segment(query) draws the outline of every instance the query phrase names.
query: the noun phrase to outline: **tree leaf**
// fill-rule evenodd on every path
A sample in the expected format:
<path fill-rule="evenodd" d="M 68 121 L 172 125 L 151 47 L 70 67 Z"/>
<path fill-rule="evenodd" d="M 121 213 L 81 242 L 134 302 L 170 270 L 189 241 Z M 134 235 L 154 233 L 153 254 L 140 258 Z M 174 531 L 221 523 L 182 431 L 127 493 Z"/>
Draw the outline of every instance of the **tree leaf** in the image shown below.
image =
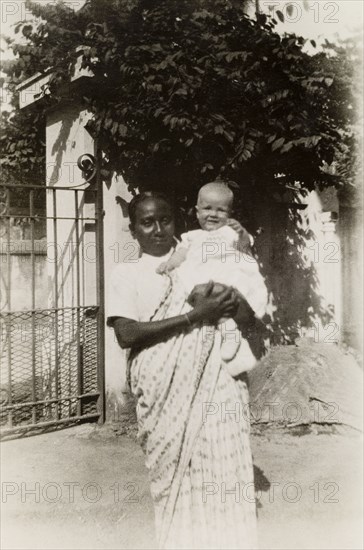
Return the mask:
<path fill-rule="evenodd" d="M 208 170 L 212 170 L 215 168 L 209 163 L 208 163 L 204 165 L 201 170 L 201 173 L 205 173 Z"/>
<path fill-rule="evenodd" d="M 287 152 L 293 147 L 294 143 L 292 141 L 284 144 L 280 151 L 281 154 Z"/>
<path fill-rule="evenodd" d="M 127 133 L 127 125 L 126 127 L 123 123 L 119 124 L 118 129 L 119 135 L 122 137 L 126 137 Z"/>
<path fill-rule="evenodd" d="M 274 151 L 276 150 L 283 145 L 285 141 L 284 137 L 282 137 L 273 142 L 272 147 L 272 151 Z"/>

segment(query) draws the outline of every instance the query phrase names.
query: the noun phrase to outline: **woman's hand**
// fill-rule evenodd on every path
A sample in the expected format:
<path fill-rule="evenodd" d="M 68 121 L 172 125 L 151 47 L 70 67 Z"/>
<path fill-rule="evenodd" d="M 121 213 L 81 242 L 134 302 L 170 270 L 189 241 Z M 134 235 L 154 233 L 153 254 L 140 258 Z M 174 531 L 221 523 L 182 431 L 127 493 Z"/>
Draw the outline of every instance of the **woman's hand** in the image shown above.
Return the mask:
<path fill-rule="evenodd" d="M 204 285 L 204 292 L 194 293 L 193 299 L 195 304 L 193 310 L 187 314 L 192 322 L 205 322 L 209 324 L 214 324 L 222 317 L 232 317 L 236 314 L 238 303 L 236 293 L 233 288 L 229 287 L 224 288 L 220 293 L 213 293 L 214 286 L 214 282 L 210 281 L 207 285 Z"/>

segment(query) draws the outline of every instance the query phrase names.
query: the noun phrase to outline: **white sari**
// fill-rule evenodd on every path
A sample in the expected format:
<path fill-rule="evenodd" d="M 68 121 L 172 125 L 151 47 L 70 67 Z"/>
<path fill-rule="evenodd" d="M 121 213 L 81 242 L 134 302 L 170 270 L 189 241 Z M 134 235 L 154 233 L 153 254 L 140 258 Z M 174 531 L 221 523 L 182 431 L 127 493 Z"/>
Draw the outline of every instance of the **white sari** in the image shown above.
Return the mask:
<path fill-rule="evenodd" d="M 207 326 L 188 331 L 132 354 L 129 364 L 129 378 L 131 390 L 136 397 L 140 440 L 145 452 L 156 516 L 156 531 L 159 548 L 174 549 L 249 549 L 256 548 L 256 519 L 252 459 L 249 439 L 248 392 L 246 382 L 232 378 L 221 365 L 219 332 Z M 154 314 L 149 317 L 151 321 L 168 318 L 189 311 L 190 307 L 185 301 L 185 294 L 176 274 L 163 276 L 164 293 Z"/>

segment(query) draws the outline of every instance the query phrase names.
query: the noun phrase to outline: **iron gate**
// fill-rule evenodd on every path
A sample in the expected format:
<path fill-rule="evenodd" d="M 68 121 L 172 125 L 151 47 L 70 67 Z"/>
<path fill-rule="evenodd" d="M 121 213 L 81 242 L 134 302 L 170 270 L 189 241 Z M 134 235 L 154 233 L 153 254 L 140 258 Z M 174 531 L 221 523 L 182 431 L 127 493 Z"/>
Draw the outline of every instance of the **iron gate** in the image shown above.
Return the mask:
<path fill-rule="evenodd" d="M 95 170 L 90 184 L 84 182 L 74 187 L 51 187 L 20 185 L 0 185 L 0 246 L 1 277 L 0 320 L 1 326 L 0 375 L 1 403 L 0 422 L 3 434 L 84 420 L 104 420 L 104 304 L 103 275 L 103 221 L 102 184 L 95 175 Z M 86 154 L 89 168 L 91 157 Z"/>

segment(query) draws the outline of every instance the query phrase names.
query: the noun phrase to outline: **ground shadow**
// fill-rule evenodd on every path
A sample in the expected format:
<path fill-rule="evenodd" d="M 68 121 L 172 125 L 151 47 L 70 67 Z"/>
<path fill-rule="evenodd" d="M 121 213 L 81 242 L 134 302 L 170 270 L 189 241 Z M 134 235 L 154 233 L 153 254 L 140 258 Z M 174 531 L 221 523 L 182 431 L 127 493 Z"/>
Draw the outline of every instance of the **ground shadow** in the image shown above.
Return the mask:
<path fill-rule="evenodd" d="M 256 499 L 256 513 L 259 517 L 259 511 L 263 506 L 261 502 L 261 493 L 269 491 L 271 486 L 271 483 L 260 468 L 254 464 L 253 466 L 254 474 L 254 483 Z"/>

